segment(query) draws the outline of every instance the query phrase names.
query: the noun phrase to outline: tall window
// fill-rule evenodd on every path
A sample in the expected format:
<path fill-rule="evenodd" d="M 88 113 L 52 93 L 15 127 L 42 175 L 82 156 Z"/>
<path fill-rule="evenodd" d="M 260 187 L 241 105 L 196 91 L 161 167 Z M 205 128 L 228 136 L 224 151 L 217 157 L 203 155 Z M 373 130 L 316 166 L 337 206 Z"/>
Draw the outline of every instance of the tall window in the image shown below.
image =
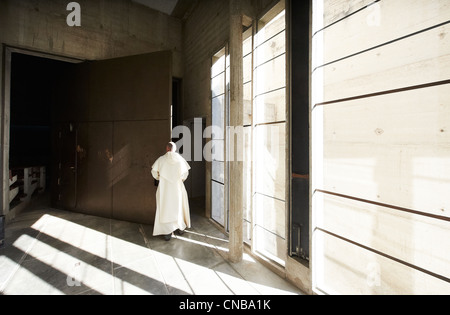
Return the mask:
<path fill-rule="evenodd" d="M 227 172 L 228 169 L 225 157 L 226 151 L 226 126 L 228 126 L 229 93 L 230 89 L 229 78 L 229 58 L 226 47 L 224 47 L 212 57 L 211 78 L 212 122 L 213 129 L 212 132 L 212 168 L 211 191 L 211 215 L 214 220 L 228 230 L 228 210 L 227 185 L 225 184 L 228 177 Z"/>
<path fill-rule="evenodd" d="M 252 176 L 252 161 L 253 157 L 252 152 L 252 133 L 253 115 L 252 116 L 253 97 L 253 27 L 248 27 L 243 34 L 243 95 L 244 117 L 243 121 L 244 135 L 244 178 L 243 211 L 243 221 L 244 242 L 251 245 L 252 235 L 252 224 L 253 220 L 252 215 L 252 187 L 253 183 Z"/>
<path fill-rule="evenodd" d="M 281 1 L 263 17 L 257 21 L 257 27 L 254 39 L 254 68 L 253 115 L 254 167 L 253 221 L 254 250 L 273 260 L 281 265 L 285 264 L 287 248 L 286 229 L 286 113 L 286 22 L 284 1 Z"/>
<path fill-rule="evenodd" d="M 244 220 L 243 225 L 244 241 L 251 246 L 252 250 L 276 262 L 281 265 L 285 264 L 287 250 L 286 215 L 286 116 L 286 31 L 285 2 L 281 0 L 278 4 L 243 33 L 243 74 L 244 140 Z"/>
<path fill-rule="evenodd" d="M 243 210 L 243 225 L 244 241 L 251 246 L 252 250 L 284 266 L 288 250 L 287 234 L 286 171 L 287 167 L 286 156 L 286 32 L 285 1 L 282 0 L 250 27 L 243 30 L 243 102 L 244 113 L 243 122 L 244 139 Z M 233 197 L 228 195 L 228 144 L 229 136 L 227 131 L 229 112 L 229 59 L 225 47 L 213 56 L 211 73 L 212 91 L 212 122 L 218 131 L 212 138 L 214 151 L 221 151 L 212 158 L 212 179 L 211 183 L 212 209 L 212 218 L 228 231 L 228 200 Z"/>

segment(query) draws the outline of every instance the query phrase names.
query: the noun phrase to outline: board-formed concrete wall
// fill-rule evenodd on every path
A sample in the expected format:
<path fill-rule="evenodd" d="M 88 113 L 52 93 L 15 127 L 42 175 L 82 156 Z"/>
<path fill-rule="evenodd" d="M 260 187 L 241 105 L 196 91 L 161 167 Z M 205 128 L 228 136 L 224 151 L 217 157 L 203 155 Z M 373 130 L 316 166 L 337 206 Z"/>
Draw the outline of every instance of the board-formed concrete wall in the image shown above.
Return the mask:
<path fill-rule="evenodd" d="M 450 5 L 448 1 L 405 0 L 387 1 L 372 1 L 368 0 L 313 1 L 313 99 L 312 103 L 313 151 L 313 288 L 317 293 L 342 294 L 450 294 L 450 199 L 447 194 L 450 189 L 450 97 L 449 90 L 450 58 L 449 25 Z"/>
<path fill-rule="evenodd" d="M 66 0 L 40 0 L 36 1 L 26 0 L 19 1 L 9 0 L 0 1 L 0 43 L 7 45 L 68 57 L 90 60 L 100 60 L 166 50 L 173 51 L 174 76 L 182 76 L 181 54 L 182 50 L 182 24 L 180 20 L 127 0 L 104 0 L 94 1 L 84 0 L 76 1 L 80 4 L 81 14 L 81 26 L 70 27 L 67 23 L 67 17 L 72 11 L 67 10 L 67 5 L 72 1 Z"/>

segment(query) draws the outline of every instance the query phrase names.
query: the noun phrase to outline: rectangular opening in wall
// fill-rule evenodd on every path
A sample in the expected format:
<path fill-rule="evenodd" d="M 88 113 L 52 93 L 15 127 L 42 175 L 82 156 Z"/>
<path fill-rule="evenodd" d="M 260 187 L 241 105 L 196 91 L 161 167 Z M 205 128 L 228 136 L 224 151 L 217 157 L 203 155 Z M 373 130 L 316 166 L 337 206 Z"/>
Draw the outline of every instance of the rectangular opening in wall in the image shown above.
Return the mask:
<path fill-rule="evenodd" d="M 253 152 L 254 157 L 253 168 L 254 173 L 253 210 L 253 250 L 284 267 L 287 253 L 286 212 L 286 90 L 286 20 L 285 1 L 280 1 L 269 11 L 257 21 L 254 39 L 253 60 Z"/>
<path fill-rule="evenodd" d="M 244 136 L 244 162 L 243 191 L 243 238 L 245 243 L 251 245 L 252 235 L 252 226 L 253 222 L 252 199 L 253 184 L 252 175 L 252 130 L 253 116 L 252 112 L 253 98 L 253 25 L 249 27 L 244 27 L 243 36 L 243 98 L 244 116 L 243 120 Z"/>
<path fill-rule="evenodd" d="M 54 188 L 51 184 L 53 180 L 57 180 L 58 175 L 53 172 L 51 167 L 53 162 L 52 151 L 54 147 L 52 139 L 55 129 L 53 118 L 55 111 L 55 99 L 58 93 L 57 84 L 64 78 L 65 74 L 70 68 L 72 63 L 60 60 L 47 58 L 43 55 L 24 53 L 8 48 L 8 51 L 11 55 L 11 70 L 8 76 L 8 83 L 6 87 L 9 91 L 8 108 L 4 109 L 9 112 L 9 138 L 7 143 L 9 144 L 8 168 L 3 170 L 5 174 L 9 174 L 9 210 L 22 209 L 28 205 L 31 200 L 39 196 L 46 202 L 46 206 L 50 206 L 50 190 Z"/>
<path fill-rule="evenodd" d="M 227 227 L 228 215 L 227 207 L 226 172 L 227 169 L 225 156 L 226 150 L 226 133 L 228 102 L 228 94 L 229 88 L 228 79 L 226 46 L 225 46 L 212 57 L 211 76 L 211 97 L 212 119 L 212 134 L 211 138 L 212 144 L 212 152 L 211 199 L 211 218 L 225 228 Z"/>

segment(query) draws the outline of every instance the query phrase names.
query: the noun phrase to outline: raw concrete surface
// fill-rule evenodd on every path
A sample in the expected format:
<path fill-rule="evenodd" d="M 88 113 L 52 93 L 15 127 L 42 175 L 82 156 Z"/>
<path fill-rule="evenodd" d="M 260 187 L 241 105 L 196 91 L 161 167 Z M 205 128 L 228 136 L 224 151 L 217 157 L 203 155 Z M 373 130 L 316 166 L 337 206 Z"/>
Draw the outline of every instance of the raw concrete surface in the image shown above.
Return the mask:
<path fill-rule="evenodd" d="M 6 226 L 6 247 L 0 250 L 0 294 L 5 295 L 214 295 L 280 295 L 303 294 L 300 290 L 262 265 L 245 253 L 243 262 L 232 264 L 226 260 L 228 253 L 228 238 L 203 216 L 202 202 L 191 201 L 192 227 L 182 236 L 175 235 L 169 243 L 161 237 L 152 237 L 152 226 L 120 221 L 56 210 L 48 207 L 46 198 L 41 195 L 41 200 L 33 205 L 31 209 L 19 215 Z"/>

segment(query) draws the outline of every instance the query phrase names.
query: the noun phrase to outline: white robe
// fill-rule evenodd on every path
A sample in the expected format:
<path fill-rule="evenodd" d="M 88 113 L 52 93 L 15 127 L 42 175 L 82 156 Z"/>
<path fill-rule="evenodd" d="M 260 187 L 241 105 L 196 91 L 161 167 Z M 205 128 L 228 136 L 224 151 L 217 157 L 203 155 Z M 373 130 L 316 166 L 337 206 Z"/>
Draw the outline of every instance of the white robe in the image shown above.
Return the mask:
<path fill-rule="evenodd" d="M 185 188 L 184 183 L 189 174 L 190 166 L 182 156 L 174 152 L 168 152 L 157 160 L 152 167 L 152 174 L 155 179 L 160 181 L 156 194 L 156 199 L 157 207 L 156 211 L 153 235 L 168 235 L 178 229 L 183 230 L 191 227 L 190 212 L 187 192 Z"/>

